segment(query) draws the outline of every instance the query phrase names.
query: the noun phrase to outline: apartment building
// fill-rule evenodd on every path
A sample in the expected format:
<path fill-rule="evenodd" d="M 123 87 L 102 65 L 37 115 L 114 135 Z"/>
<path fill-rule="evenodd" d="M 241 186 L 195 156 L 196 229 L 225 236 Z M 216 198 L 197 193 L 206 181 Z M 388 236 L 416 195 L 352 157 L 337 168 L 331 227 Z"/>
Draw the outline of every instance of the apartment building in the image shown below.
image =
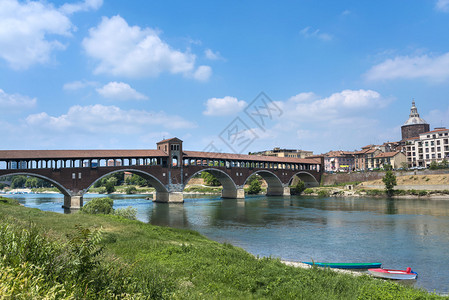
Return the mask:
<path fill-rule="evenodd" d="M 405 143 L 406 157 L 409 167 L 428 167 L 433 161 L 440 162 L 444 159 L 449 160 L 449 129 L 441 127 L 431 131 L 422 133 L 416 138 L 408 138 Z"/>

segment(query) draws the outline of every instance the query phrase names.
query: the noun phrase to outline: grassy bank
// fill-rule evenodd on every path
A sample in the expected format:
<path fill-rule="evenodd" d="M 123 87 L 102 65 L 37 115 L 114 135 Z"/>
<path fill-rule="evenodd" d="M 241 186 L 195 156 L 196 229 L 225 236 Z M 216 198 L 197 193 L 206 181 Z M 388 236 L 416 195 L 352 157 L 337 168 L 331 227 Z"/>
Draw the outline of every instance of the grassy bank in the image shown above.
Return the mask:
<path fill-rule="evenodd" d="M 193 231 L 159 227 L 114 216 L 92 215 L 77 213 L 66 215 L 41 211 L 16 205 L 12 199 L 0 200 L 0 227 L 2 231 L 0 247 L 2 273 L 0 283 L 0 293 L 15 291 L 11 298 L 19 299 L 42 298 L 46 295 L 55 295 L 55 299 L 82 298 L 151 298 L 188 299 L 436 299 L 441 298 L 427 292 L 364 276 L 356 277 L 321 269 L 301 269 L 284 265 L 277 259 L 266 258 L 258 259 L 239 248 L 214 242 Z"/>

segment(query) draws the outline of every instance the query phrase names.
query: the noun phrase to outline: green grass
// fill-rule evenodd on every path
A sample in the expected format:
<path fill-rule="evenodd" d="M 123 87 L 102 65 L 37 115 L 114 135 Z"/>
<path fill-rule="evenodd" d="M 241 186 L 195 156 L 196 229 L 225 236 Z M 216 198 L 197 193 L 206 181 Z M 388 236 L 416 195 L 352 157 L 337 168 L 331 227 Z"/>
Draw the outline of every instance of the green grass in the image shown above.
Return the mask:
<path fill-rule="evenodd" d="M 78 247 L 89 250 L 80 256 L 89 268 L 76 268 L 87 273 L 77 281 L 69 276 L 51 276 L 45 272 L 51 259 L 35 259 L 33 255 L 8 265 L 3 261 L 2 276 L 9 276 L 6 284 L 16 282 L 24 283 L 21 289 L 36 299 L 43 298 L 42 291 L 61 294 L 59 298 L 64 299 L 69 297 L 71 293 L 79 296 L 80 291 L 86 291 L 85 299 L 106 298 L 121 291 L 124 295 L 116 298 L 141 298 L 194 299 L 439 299 L 439 296 L 420 290 L 374 279 L 367 276 L 355 277 L 318 268 L 302 269 L 284 265 L 278 259 L 268 258 L 259 259 L 241 249 L 228 244 L 221 244 L 210 240 L 194 231 L 160 227 L 109 215 L 92 215 L 77 213 L 66 215 L 41 211 L 16 205 L 3 205 L 0 200 L 0 223 L 9 222 L 25 228 L 31 223 L 35 223 L 36 240 L 47 247 L 47 242 L 40 241 L 41 237 L 58 245 L 67 245 L 69 250 Z M 95 228 L 101 228 L 101 240 L 98 245 L 105 248 L 102 256 L 93 256 L 97 248 L 79 245 L 87 238 L 78 238 L 92 232 L 91 244 L 95 245 Z M 63 270 L 72 264 L 68 261 L 61 263 Z M 30 286 L 31 281 L 33 286 L 42 287 L 40 293 Z M 39 250 L 44 247 L 32 247 L 39 253 L 46 253 Z M 77 229 L 77 224 L 82 224 L 83 230 Z M 61 290 L 67 290 L 67 296 L 62 295 Z M 27 254 L 30 247 L 22 247 Z M 93 282 L 85 281 L 90 278 L 94 278 Z M 93 294 L 97 290 L 101 291 L 97 294 Z M 104 279 L 110 276 L 110 281 Z M 59 253 L 56 248 L 55 255 Z"/>

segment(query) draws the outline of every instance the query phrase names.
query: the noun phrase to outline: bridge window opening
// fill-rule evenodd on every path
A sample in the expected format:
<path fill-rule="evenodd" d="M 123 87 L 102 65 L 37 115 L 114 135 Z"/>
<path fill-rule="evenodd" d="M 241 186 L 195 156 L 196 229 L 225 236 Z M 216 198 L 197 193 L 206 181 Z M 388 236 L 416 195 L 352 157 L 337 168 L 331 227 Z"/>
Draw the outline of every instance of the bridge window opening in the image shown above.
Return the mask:
<path fill-rule="evenodd" d="M 0 161 L 0 169 L 7 169 L 7 165 L 6 161 Z"/>
<path fill-rule="evenodd" d="M 178 167 L 178 158 L 177 156 L 173 156 L 172 159 L 172 167 Z"/>

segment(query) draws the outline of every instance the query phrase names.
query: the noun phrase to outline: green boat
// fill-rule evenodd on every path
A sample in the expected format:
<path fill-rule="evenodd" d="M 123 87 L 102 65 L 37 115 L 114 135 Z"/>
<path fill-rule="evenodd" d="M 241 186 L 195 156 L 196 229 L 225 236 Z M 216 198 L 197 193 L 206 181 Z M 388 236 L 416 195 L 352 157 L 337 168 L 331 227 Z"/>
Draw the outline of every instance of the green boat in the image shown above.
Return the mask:
<path fill-rule="evenodd" d="M 362 269 L 379 268 L 381 267 L 381 263 L 338 263 L 318 262 L 303 262 L 303 263 L 314 266 L 325 267 L 343 269 Z"/>

